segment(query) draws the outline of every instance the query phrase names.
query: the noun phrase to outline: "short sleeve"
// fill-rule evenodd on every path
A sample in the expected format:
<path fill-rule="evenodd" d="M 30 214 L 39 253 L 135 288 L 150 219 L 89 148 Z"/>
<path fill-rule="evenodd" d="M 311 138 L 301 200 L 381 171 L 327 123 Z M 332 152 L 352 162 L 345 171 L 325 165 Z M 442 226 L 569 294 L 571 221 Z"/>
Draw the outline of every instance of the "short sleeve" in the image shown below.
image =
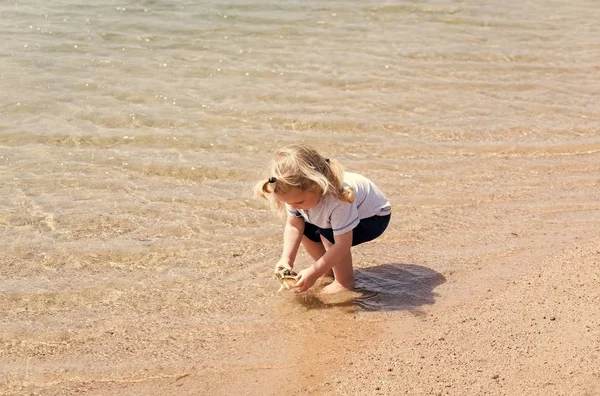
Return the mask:
<path fill-rule="evenodd" d="M 345 233 L 355 228 L 359 223 L 359 218 L 358 211 L 356 207 L 353 203 L 344 202 L 340 201 L 339 205 L 336 206 L 331 213 L 330 220 L 334 235 L 340 235 Z"/>
<path fill-rule="evenodd" d="M 300 212 L 292 207 L 288 204 L 286 202 L 285 206 L 286 210 L 288 216 L 295 217 L 302 217 Z"/>

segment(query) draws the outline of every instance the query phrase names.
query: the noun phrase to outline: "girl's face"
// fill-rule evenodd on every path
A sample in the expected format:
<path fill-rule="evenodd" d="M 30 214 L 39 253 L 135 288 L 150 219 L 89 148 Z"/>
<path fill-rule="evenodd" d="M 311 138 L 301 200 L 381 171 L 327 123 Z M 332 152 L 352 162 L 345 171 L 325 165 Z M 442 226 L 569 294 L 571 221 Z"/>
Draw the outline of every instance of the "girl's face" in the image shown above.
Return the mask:
<path fill-rule="evenodd" d="M 292 189 L 286 193 L 280 194 L 276 194 L 277 199 L 284 202 L 288 204 L 295 209 L 301 209 L 306 210 L 314 208 L 318 203 L 322 195 L 314 191 L 304 191 L 296 189 Z"/>

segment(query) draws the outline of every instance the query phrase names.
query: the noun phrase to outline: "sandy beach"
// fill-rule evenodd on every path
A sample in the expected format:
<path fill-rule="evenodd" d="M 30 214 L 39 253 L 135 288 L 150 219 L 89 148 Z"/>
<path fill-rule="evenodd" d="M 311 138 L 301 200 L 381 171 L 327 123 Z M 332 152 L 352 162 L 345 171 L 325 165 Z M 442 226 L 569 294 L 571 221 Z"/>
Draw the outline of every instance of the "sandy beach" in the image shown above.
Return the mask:
<path fill-rule="evenodd" d="M 56 268 L 59 259 L 46 261 L 44 275 L 2 280 L 3 368 L 12 367 L 3 378 L 3 394 L 95 394 L 100 395 L 169 394 L 399 394 L 422 395 L 597 395 L 600 376 L 599 245 L 600 218 L 598 146 L 581 145 L 568 135 L 563 142 L 552 147 L 525 149 L 505 146 L 490 150 L 472 150 L 453 145 L 436 155 L 434 168 L 428 156 L 400 161 L 382 151 L 378 178 L 394 204 L 393 223 L 381 239 L 354 249 L 359 285 L 377 286 L 372 270 L 383 269 L 388 282 L 365 302 L 385 311 L 372 311 L 355 305 L 366 292 L 326 301 L 315 293 L 302 297 L 276 292 L 278 284 L 271 276 L 271 263 L 280 249 L 278 234 L 225 245 L 214 265 L 167 268 L 153 261 L 161 254 L 168 261 L 168 251 L 128 255 L 131 265 L 122 265 L 126 258 L 89 256 L 84 268 Z M 260 202 L 248 201 L 247 221 L 265 220 L 277 229 L 279 218 L 268 214 Z M 33 253 L 8 246 L 15 273 L 24 273 L 23 264 Z M 403 179 L 380 177 L 396 166 L 407 176 Z M 36 227 L 50 227 L 48 217 L 38 211 Z M 75 271 L 87 273 L 72 279 L 66 285 L 66 276 Z M 441 169 L 448 177 L 430 178 Z M 298 266 L 309 264 L 303 252 Z M 14 216 L 4 216 L 3 223 L 16 221 Z M 189 244 L 184 237 L 178 246 Z M 89 232 L 101 233 L 101 226 Z"/>
<path fill-rule="evenodd" d="M 592 0 L 564 2 L 506 0 L 502 2 L 390 1 L 375 5 L 353 0 L 337 3 L 254 1 L 101 1 L 85 5 L 75 0 L 1 2 L 0 8 L 0 234 L 0 395 L 210 395 L 313 395 L 600 396 L 600 56 L 600 7 Z M 373 180 L 393 204 L 391 224 L 382 237 L 353 249 L 357 290 L 327 299 L 319 293 L 326 279 L 304 295 L 281 292 L 271 270 L 281 254 L 282 221 L 251 193 L 270 157 L 282 146 L 302 142 Z M 311 265 L 308 255 L 301 249 L 296 270 Z"/>

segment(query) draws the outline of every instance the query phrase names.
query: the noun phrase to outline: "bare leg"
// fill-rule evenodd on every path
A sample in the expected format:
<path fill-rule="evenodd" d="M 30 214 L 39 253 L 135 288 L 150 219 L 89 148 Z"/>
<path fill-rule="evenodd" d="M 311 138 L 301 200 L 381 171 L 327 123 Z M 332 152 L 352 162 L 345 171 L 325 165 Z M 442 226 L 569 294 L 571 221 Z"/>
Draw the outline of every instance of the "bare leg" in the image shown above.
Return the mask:
<path fill-rule="evenodd" d="M 303 236 L 302 243 L 305 248 L 309 254 L 315 262 L 319 260 L 325 253 L 326 251 L 325 247 L 322 242 L 315 242 L 311 240 L 305 236 Z M 324 276 L 333 277 L 333 271 L 329 270 Z"/>
<path fill-rule="evenodd" d="M 302 237 L 302 243 L 306 250 L 316 263 L 326 252 L 325 248 L 322 242 L 315 242 L 311 240 L 305 236 Z"/>
<path fill-rule="evenodd" d="M 349 290 L 353 290 L 355 283 L 352 261 L 351 251 L 348 251 L 345 257 L 342 257 L 340 261 L 332 267 L 335 281 L 324 288 L 323 293 L 331 294 Z M 322 237 L 322 241 L 325 248 L 328 249 L 333 245 L 328 240 Z"/>

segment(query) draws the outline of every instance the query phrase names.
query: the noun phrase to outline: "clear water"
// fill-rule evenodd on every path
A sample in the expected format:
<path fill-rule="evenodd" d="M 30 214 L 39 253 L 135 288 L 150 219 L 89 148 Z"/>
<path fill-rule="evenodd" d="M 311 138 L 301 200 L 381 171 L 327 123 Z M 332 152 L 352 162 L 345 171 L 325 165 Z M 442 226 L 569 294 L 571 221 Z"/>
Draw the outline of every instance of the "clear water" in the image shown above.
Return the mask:
<path fill-rule="evenodd" d="M 3 357 L 9 386 L 24 380 L 23 359 L 33 359 L 37 369 L 27 368 L 32 383 L 44 383 L 43 373 L 57 374 L 67 367 L 85 367 L 105 374 L 77 374 L 82 378 L 112 378 L 123 370 L 176 366 L 202 356 L 205 362 L 225 365 L 234 355 L 223 354 L 224 334 L 247 335 L 282 319 L 264 307 L 279 304 L 270 271 L 279 253 L 281 223 L 252 198 L 251 189 L 274 150 L 288 143 L 305 142 L 376 181 L 394 203 L 394 219 L 385 244 L 357 251 L 358 281 L 364 290 L 359 305 L 376 310 L 418 309 L 435 302 L 435 289 L 445 276 L 417 260 L 426 240 L 457 231 L 485 230 L 493 216 L 540 208 L 540 201 L 553 202 L 557 197 L 586 205 L 577 192 L 595 190 L 600 139 L 600 9 L 596 0 L 558 1 L 324 1 L 121 1 L 31 0 L 0 2 L 0 233 L 3 249 L 0 277 L 3 339 L 21 347 Z M 145 334 L 148 348 L 160 346 L 161 352 L 152 358 L 145 350 L 128 351 L 96 335 L 114 333 L 122 342 L 141 328 L 159 330 Z M 558 185 L 538 178 L 560 168 L 573 173 Z M 167 335 L 182 336 L 191 350 L 166 344 Z M 500 205 L 481 215 L 474 202 Z M 46 344 L 50 358 L 33 353 Z M 97 357 L 86 354 L 86 344 L 101 352 Z M 108 356 L 119 356 L 120 365 L 110 366 Z M 335 315 L 330 311 L 317 314 L 317 319 Z M 464 213 L 478 213 L 469 221 Z M 219 332 L 215 326 L 230 326 Z"/>

